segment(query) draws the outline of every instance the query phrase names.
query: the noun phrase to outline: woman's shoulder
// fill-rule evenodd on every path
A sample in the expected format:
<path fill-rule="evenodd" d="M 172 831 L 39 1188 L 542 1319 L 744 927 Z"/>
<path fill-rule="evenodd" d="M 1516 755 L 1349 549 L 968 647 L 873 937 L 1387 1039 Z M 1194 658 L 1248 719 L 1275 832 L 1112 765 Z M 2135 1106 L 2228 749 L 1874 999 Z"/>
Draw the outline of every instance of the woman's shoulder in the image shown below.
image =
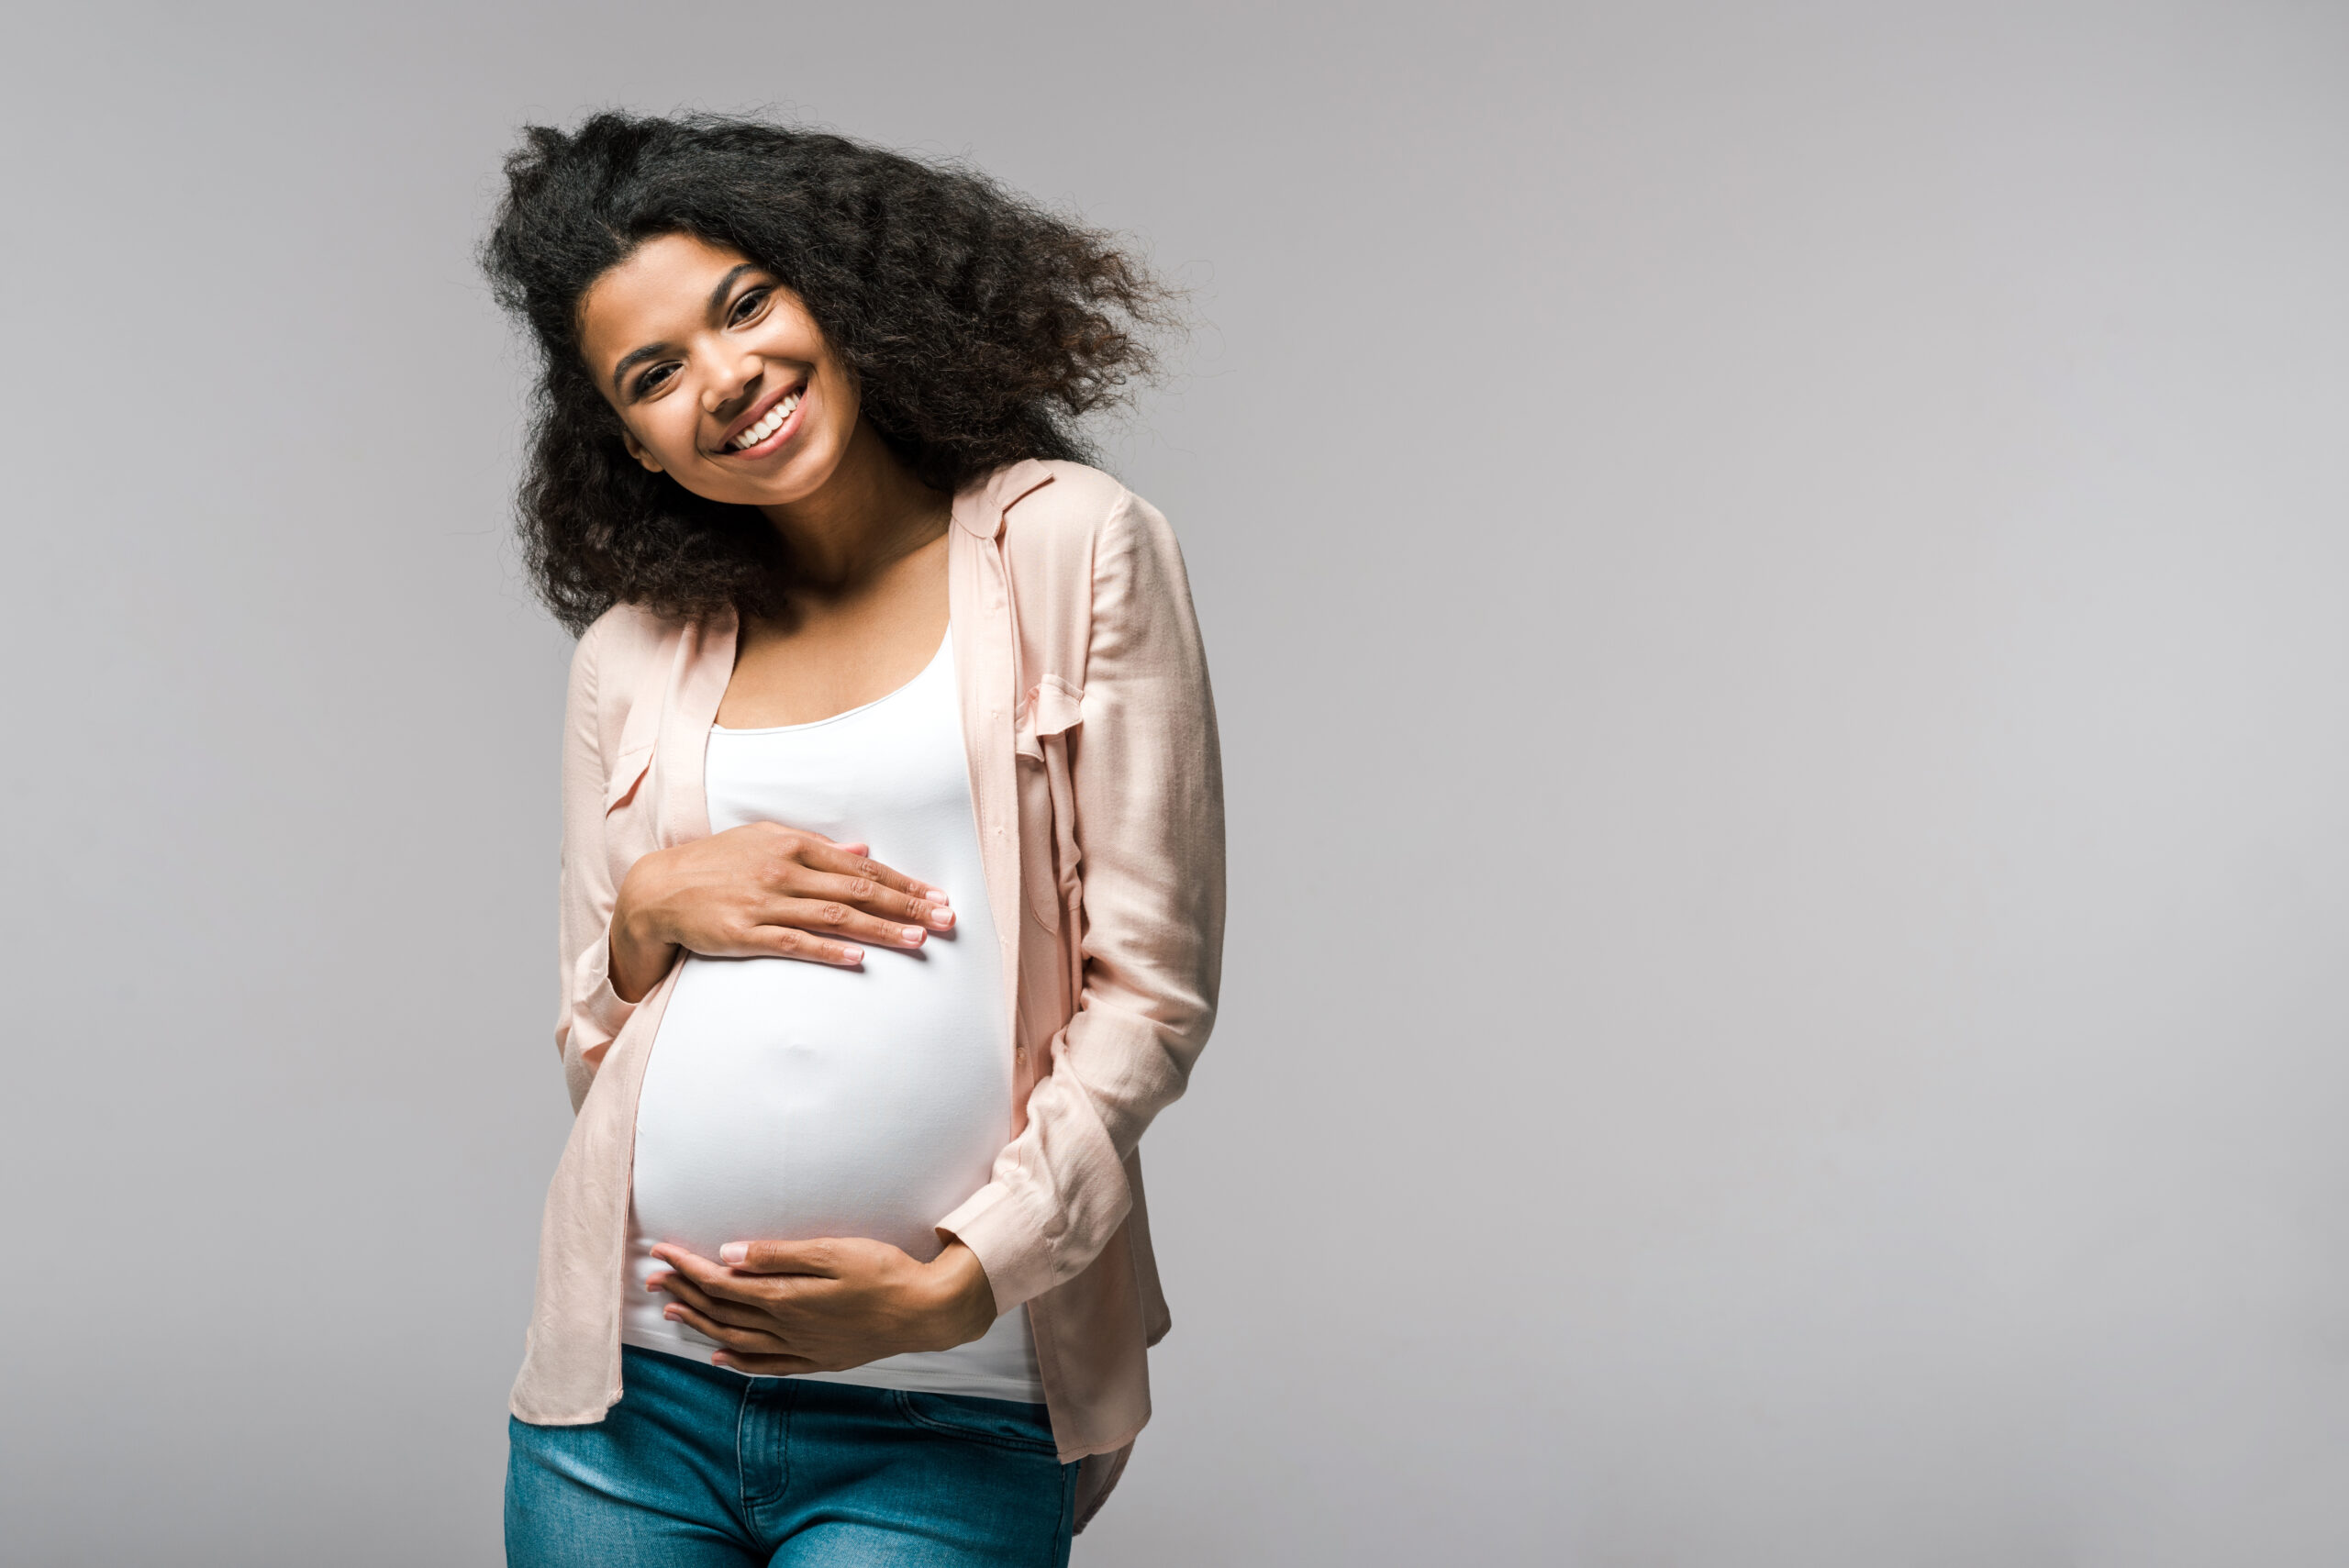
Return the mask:
<path fill-rule="evenodd" d="M 687 628 L 687 621 L 662 616 L 644 605 L 618 601 L 604 611 L 580 635 L 572 658 L 573 685 L 607 693 L 632 691 L 634 675 L 652 661 L 673 653 L 677 640 Z"/>
<path fill-rule="evenodd" d="M 1095 625 L 1105 616 L 1135 628 L 1170 626 L 1191 616 L 1186 575 L 1179 545 L 1164 517 L 1115 477 L 1080 462 L 1030 461 L 999 472 L 991 499 L 1000 508 L 1003 558 L 1019 598 L 1023 634 L 1049 646 L 1057 636 L 1076 639 L 1063 651 L 1065 667 L 1082 670 Z"/>
<path fill-rule="evenodd" d="M 1133 497 L 1124 484 L 1111 474 L 1081 462 L 1063 460 L 1030 460 L 1004 471 L 1010 485 L 1024 490 L 1013 504 L 1015 510 L 1048 517 L 1055 527 L 1097 527 Z"/>
<path fill-rule="evenodd" d="M 623 601 L 614 603 L 593 621 L 579 637 L 576 653 L 603 664 L 648 653 L 679 634 L 685 623 L 661 616 L 643 605 Z"/>
<path fill-rule="evenodd" d="M 1019 547 L 1058 553 L 1072 550 L 1090 555 L 1105 534 L 1141 529 L 1153 534 L 1166 528 L 1163 516 L 1113 475 L 1078 462 L 1060 460 L 1026 460 L 996 472 L 986 483 L 992 500 L 1000 507 L 1007 538 Z"/>

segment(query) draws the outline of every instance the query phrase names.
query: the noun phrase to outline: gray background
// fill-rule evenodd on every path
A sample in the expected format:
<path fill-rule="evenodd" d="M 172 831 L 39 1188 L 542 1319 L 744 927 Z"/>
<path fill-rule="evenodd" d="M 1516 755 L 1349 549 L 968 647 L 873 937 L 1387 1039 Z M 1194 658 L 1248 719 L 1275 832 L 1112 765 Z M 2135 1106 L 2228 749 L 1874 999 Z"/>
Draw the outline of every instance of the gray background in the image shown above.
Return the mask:
<path fill-rule="evenodd" d="M 1192 1095 L 1151 1134 L 1153 1203 L 1178 1328 L 1154 1359 L 1161 1412 L 1081 1564 L 2319 1564 L 2349 1560 L 2349 15 L 2339 5 L 839 7 L 434 4 L 17 10 L 4 72 L 6 1026 L 0 1554 L 17 1563 L 488 1564 L 539 1204 L 568 1118 L 550 1037 L 557 727 L 568 642 L 531 604 L 506 536 L 522 365 L 469 261 L 516 126 L 604 105 L 774 108 L 990 171 L 1141 241 L 1197 298 L 1176 377 L 1108 437 L 1110 464 L 1175 519 L 1191 563 L 1225 730 L 1233 860 L 1226 1012 Z"/>

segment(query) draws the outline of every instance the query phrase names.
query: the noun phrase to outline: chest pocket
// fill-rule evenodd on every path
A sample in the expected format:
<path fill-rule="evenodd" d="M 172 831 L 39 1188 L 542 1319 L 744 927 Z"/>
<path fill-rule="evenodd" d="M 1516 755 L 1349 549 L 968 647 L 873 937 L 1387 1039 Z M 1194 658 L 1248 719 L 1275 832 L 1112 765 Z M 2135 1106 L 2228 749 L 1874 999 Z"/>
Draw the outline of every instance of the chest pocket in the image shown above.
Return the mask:
<path fill-rule="evenodd" d="M 622 755 L 618 759 L 607 786 L 604 806 L 607 817 L 620 808 L 633 803 L 649 771 L 653 752 L 651 745 L 648 742 Z"/>
<path fill-rule="evenodd" d="M 1075 951 L 1081 917 L 1082 882 L 1070 755 L 1082 722 L 1082 691 L 1057 676 L 1047 675 L 1027 694 L 1015 731 L 1022 846 L 1050 844 L 1050 856 L 1023 852 L 1023 890 L 1033 916 L 1050 934 L 1066 933 L 1063 947 Z"/>
<path fill-rule="evenodd" d="M 655 752 L 650 741 L 619 753 L 605 791 L 604 850 L 615 889 L 637 859 L 658 846 L 652 841 L 653 827 L 649 774 Z"/>

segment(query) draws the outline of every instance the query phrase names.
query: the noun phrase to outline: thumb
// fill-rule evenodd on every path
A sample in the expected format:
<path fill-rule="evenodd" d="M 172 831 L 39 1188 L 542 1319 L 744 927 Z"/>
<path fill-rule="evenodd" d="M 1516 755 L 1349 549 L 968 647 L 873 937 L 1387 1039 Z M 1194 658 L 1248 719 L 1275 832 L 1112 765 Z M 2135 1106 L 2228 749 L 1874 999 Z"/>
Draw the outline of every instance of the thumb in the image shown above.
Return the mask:
<path fill-rule="evenodd" d="M 740 1272 L 763 1274 L 796 1274 L 831 1276 L 837 1273 L 837 1251 L 828 1240 L 794 1241 L 764 1240 L 727 1243 L 718 1250 L 718 1261 Z"/>

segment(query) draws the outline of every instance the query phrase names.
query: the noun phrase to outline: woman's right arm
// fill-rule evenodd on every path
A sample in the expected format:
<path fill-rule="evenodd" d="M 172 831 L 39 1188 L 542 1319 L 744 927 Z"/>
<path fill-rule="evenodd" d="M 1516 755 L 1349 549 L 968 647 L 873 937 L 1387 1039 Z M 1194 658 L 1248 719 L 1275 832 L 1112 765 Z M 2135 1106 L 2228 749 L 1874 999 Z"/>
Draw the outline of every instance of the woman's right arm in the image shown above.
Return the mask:
<path fill-rule="evenodd" d="M 606 934 L 616 897 L 604 841 L 605 794 L 610 766 L 603 753 L 597 700 L 599 656 L 609 622 L 598 621 L 581 637 L 571 663 L 565 706 L 562 767 L 562 820 L 558 929 L 561 987 L 555 1038 L 573 1106 L 580 1106 L 607 1050 L 634 1010 L 635 1001 L 622 999 L 609 984 Z"/>
<path fill-rule="evenodd" d="M 847 966 L 863 961 L 859 940 L 903 950 L 920 946 L 928 929 L 948 930 L 954 921 L 944 893 L 869 858 L 863 844 L 845 844 L 773 822 L 757 822 L 641 856 L 627 873 L 609 921 L 607 982 L 618 996 L 640 1001 L 684 951 L 725 958 L 783 957 Z"/>
<path fill-rule="evenodd" d="M 752 824 L 641 856 L 615 886 L 605 833 L 609 765 L 603 753 L 598 697 L 605 621 L 583 635 L 573 660 L 567 693 L 562 764 L 563 818 L 559 925 L 562 995 L 555 1036 L 574 1106 L 580 1104 L 611 1042 L 684 951 L 718 957 L 775 956 L 852 965 L 863 958 L 858 941 L 903 950 L 919 947 L 928 929 L 949 930 L 954 918 L 941 892 L 869 858 L 863 844 L 840 844 L 772 822 Z"/>

